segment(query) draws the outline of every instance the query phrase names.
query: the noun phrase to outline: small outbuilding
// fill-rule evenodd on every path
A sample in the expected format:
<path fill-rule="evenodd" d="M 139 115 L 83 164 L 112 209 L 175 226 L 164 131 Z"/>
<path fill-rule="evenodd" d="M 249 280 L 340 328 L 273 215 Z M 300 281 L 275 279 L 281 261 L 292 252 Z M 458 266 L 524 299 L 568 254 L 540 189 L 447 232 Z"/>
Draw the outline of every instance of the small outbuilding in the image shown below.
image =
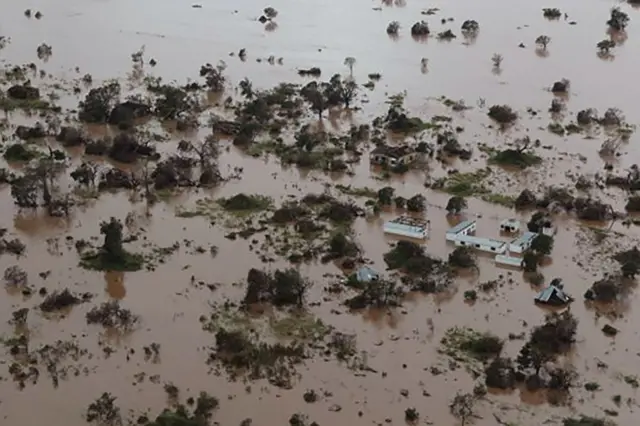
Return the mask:
<path fill-rule="evenodd" d="M 500 230 L 501 232 L 510 233 L 516 233 L 520 231 L 521 227 L 521 222 L 514 218 L 507 218 L 509 219 L 504 219 L 500 224 Z"/>
<path fill-rule="evenodd" d="M 365 282 L 379 281 L 379 273 L 372 268 L 368 266 L 364 266 L 357 270 L 356 277 L 358 282 L 362 282 L 367 283 Z"/>
<path fill-rule="evenodd" d="M 563 289 L 563 285 L 560 279 L 556 279 L 551 282 L 549 286 L 542 290 L 534 299 L 536 303 L 549 305 L 554 306 L 562 306 L 567 304 L 573 301 L 573 298 L 566 293 Z"/>
<path fill-rule="evenodd" d="M 393 234 L 399 236 L 407 237 L 417 239 L 425 239 L 429 237 L 430 226 L 430 222 L 425 219 L 403 215 L 392 220 L 385 222 L 383 226 L 383 231 L 388 234 Z"/>

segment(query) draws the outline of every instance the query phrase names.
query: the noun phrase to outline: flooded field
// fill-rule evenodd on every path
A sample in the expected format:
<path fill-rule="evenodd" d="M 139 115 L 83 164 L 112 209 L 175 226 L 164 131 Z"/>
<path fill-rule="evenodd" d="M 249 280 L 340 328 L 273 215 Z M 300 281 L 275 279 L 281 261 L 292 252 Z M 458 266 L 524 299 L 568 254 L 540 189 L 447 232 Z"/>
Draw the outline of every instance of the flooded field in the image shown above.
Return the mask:
<path fill-rule="evenodd" d="M 630 2 L 556 0 L 550 3 L 499 0 L 425 3 L 411 0 L 273 2 L 106 0 L 19 3 L 0 0 L 0 91 L 2 150 L 0 177 L 0 262 L 6 293 L 0 300 L 0 416 L 6 424 L 191 426 L 222 425 L 430 424 L 435 425 L 636 425 L 640 315 L 635 278 L 640 272 L 640 254 L 637 250 L 640 183 L 636 80 L 640 67 L 640 11 Z M 465 219 L 477 221 L 476 235 L 510 241 L 516 236 L 499 234 L 500 223 L 511 217 L 536 234 L 533 245 L 524 251 L 522 268 L 497 266 L 494 253 L 485 253 L 445 241 L 446 230 Z M 426 241 L 404 241 L 383 232 L 384 223 L 404 214 L 430 221 Z M 558 277 L 574 301 L 558 306 L 534 304 L 534 297 Z M 357 278 L 364 264 L 380 274 L 373 282 Z"/>

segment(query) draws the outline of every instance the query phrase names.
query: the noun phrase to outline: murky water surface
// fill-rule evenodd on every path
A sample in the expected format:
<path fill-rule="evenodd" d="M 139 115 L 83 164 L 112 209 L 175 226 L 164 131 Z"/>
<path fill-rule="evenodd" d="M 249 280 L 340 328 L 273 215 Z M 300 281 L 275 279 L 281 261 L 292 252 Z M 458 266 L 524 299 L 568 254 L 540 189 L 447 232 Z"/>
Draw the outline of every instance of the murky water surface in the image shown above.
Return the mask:
<path fill-rule="evenodd" d="M 342 62 L 347 55 L 357 58 L 353 76 L 364 83 L 368 73 L 379 72 L 383 78 L 374 90 L 361 92 L 362 109 L 352 119 L 361 124 L 385 111 L 387 95 L 406 91 L 406 107 L 423 118 L 448 112 L 435 98 L 463 99 L 474 108 L 482 98 L 489 105 L 507 103 L 517 108 L 522 119 L 507 135 L 492 130 L 484 109 L 476 108 L 453 116 L 465 129 L 461 141 L 497 145 L 527 133 L 553 149 L 541 150 L 546 164 L 532 171 L 498 174 L 492 184 L 495 191 L 516 196 L 523 188 L 567 182 L 566 174 L 601 173 L 604 163 L 597 153 L 603 137 L 587 139 L 580 135 L 560 137 L 546 131 L 551 83 L 564 77 L 572 80 L 567 109 L 573 113 L 586 107 L 623 109 L 630 124 L 637 124 L 637 77 L 640 71 L 640 12 L 622 4 L 631 17 L 627 40 L 615 49 L 613 61 L 598 58 L 595 43 L 607 37 L 605 22 L 614 3 L 602 0 L 537 2 L 496 0 L 448 2 L 407 1 L 406 6 L 386 6 L 373 1 L 277 0 L 271 3 L 204 0 L 195 9 L 190 2 L 170 0 L 69 0 L 20 2 L 1 0 L 0 35 L 12 38 L 0 55 L 5 64 L 36 63 L 57 79 L 76 79 L 89 72 L 98 80 L 126 76 L 131 70 L 130 54 L 144 45 L 146 58 L 154 58 L 159 65 L 146 71 L 169 80 L 197 79 L 200 64 L 224 60 L 232 84 L 248 76 L 256 86 L 266 88 L 283 81 L 302 81 L 295 70 L 318 65 L 326 78 L 335 73 L 349 74 Z M 114 394 L 123 410 L 160 410 L 167 402 L 161 383 L 173 382 L 186 394 L 206 390 L 222 400 L 215 418 L 221 425 L 233 425 L 250 416 L 257 425 L 285 424 L 292 413 L 302 411 L 321 424 L 403 423 L 405 408 L 416 407 L 430 425 L 454 425 L 446 406 L 457 391 L 471 391 L 475 382 L 463 369 L 434 376 L 428 369 L 439 362 L 436 350 L 445 330 L 454 325 L 490 330 L 503 337 L 542 321 L 545 312 L 533 304 L 534 291 L 517 272 L 497 268 L 489 258 L 481 258 L 479 276 L 459 280 L 460 292 L 446 301 L 413 294 L 396 313 L 349 314 L 337 300 L 328 300 L 310 310 L 336 329 L 357 334 L 359 348 L 368 352 L 368 364 L 379 373 L 358 376 L 332 361 L 309 360 L 295 389 L 282 391 L 263 383 L 252 384 L 252 389 L 208 372 L 206 347 L 214 343 L 213 335 L 200 329 L 199 316 L 210 312 L 209 302 L 241 298 L 244 289 L 231 284 L 245 279 L 248 268 L 263 266 L 244 240 L 230 241 L 224 238 L 226 231 L 202 218 L 176 218 L 175 209 L 207 194 L 200 192 L 157 204 L 141 222 L 148 240 L 161 247 L 188 240 L 195 246 L 219 246 L 218 256 L 195 255 L 184 246 L 153 272 L 106 274 L 79 270 L 73 242 L 64 240 L 96 237 L 100 220 L 134 211 L 144 218 L 144 203 L 131 205 L 127 194 L 108 195 L 63 221 L 15 211 L 7 187 L 2 190 L 0 226 L 26 242 L 28 255 L 17 260 L 7 254 L 0 258 L 0 269 L 16 264 L 28 271 L 32 286 L 96 293 L 93 303 L 77 306 L 58 319 L 31 312 L 28 325 L 33 344 L 75 338 L 94 355 L 81 360 L 87 371 L 63 381 L 56 390 L 46 378 L 19 391 L 7 372 L 11 358 L 3 356 L 0 387 L 0 414 L 6 424 L 82 425 L 85 407 L 105 390 Z M 570 359 L 580 373 L 582 382 L 598 381 L 601 391 L 573 390 L 575 411 L 601 415 L 603 409 L 618 409 L 620 425 L 637 425 L 636 405 L 614 407 L 610 397 L 634 398 L 635 390 L 620 380 L 620 375 L 636 375 L 640 345 L 635 325 L 640 321 L 634 295 L 628 302 L 628 309 L 614 323 L 621 331 L 613 341 L 599 330 L 610 320 L 600 319 L 582 304 L 582 293 L 613 264 L 599 262 L 609 251 L 631 246 L 638 232 L 616 224 L 613 229 L 624 234 L 594 248 L 583 242 L 591 232 L 569 218 L 560 217 L 552 264 L 542 269 L 546 278 L 561 277 L 577 300 L 570 309 L 579 319 L 579 342 Z M 285 195 L 322 191 L 325 178 L 318 172 L 303 173 L 293 169 L 282 170 L 275 159 L 253 159 L 230 147 L 221 157 L 222 168 L 245 167 L 242 181 L 232 181 L 208 195 L 227 196 L 240 192 L 267 194 L 280 201 Z M 491 396 L 480 407 L 475 425 L 496 425 L 495 414 L 518 425 L 535 425 L 570 414 L 570 408 L 531 404 L 536 398 L 519 392 Z M 452 250 L 444 241 L 446 195 L 423 189 L 424 178 L 442 176 L 447 170 L 435 166 L 426 172 L 413 172 L 391 183 L 405 197 L 422 191 L 428 199 L 433 236 L 425 246 L 428 253 L 444 257 Z M 116 338 L 87 325 L 83 316 L 94 303 L 114 298 L 143 318 L 141 328 L 130 335 Z M 408 33 L 412 23 L 425 18 L 436 33 L 450 27 L 456 33 L 464 19 L 477 19 L 482 30 L 471 44 L 461 37 L 449 42 L 413 40 Z M 355 229 L 360 243 L 379 271 L 384 269 L 382 256 L 391 241 L 383 236 L 381 224 L 393 214 L 384 212 L 378 220 L 356 222 Z M 468 214 L 479 215 L 479 235 L 497 236 L 498 222 L 514 212 L 472 198 Z M 39 304 L 39 296 L 6 295 L 0 299 L 1 333 L 9 336 L 14 328 L 5 322 L 13 310 Z M 500 277 L 505 284 L 494 294 L 482 297 L 474 306 L 463 303 L 462 292 L 477 282 Z M 339 273 L 334 265 L 310 264 L 300 269 L 316 281 L 309 300 L 323 301 L 327 273 Z M 355 168 L 356 175 L 333 182 L 378 189 L 386 184 L 373 177 L 366 159 Z M 621 170 L 638 160 L 638 136 L 633 135 L 614 165 Z M 278 9 L 277 28 L 269 32 L 256 19 L 266 5 Z M 625 196 L 619 190 L 595 190 L 593 194 L 621 209 Z M 154 342 L 162 344 L 160 363 L 144 362 L 141 347 Z M 315 404 L 303 403 L 304 389 L 320 389 L 333 395 Z M 541 7 L 559 7 L 569 18 L 550 22 L 542 17 Z M 552 37 L 547 56 L 537 54 L 533 40 L 542 33 Z M 36 59 L 36 47 L 43 42 L 53 46 L 53 54 L 46 64 Z M 391 40 L 384 31 L 392 19 L 402 23 L 400 38 Z M 221 285 L 216 291 L 190 286 L 190 277 Z M 504 56 L 501 74 L 492 73 L 491 57 L 496 52 Z M 324 124 L 332 131 L 348 128 L 348 120 L 336 119 Z M 462 170 L 480 167 L 486 160 L 478 155 L 470 164 L 452 163 Z M 43 12 L 42 19 L 27 19 L 22 12 L 28 7 Z M 522 342 L 507 342 L 506 354 L 515 356 Z M 133 377 L 144 371 L 148 376 L 159 375 L 159 384 Z M 120 349 L 107 358 L 101 352 L 103 343 Z M 282 65 L 270 65 L 264 60 L 271 55 L 284 58 Z M 247 48 L 245 63 L 228 53 Z M 61 101 L 73 107 L 82 98 L 70 96 Z M 598 359 L 611 366 L 605 373 L 596 368 Z M 431 17 L 420 13 L 429 7 L 441 9 Z M 428 58 L 428 72 L 421 72 L 420 59 Z M 528 107 L 541 111 L 536 117 L 525 113 Z M 16 123 L 29 120 L 16 114 L 10 117 Z M 328 410 L 335 403 L 343 408 L 338 412 Z M 451 17 L 455 20 L 442 25 L 439 19 Z M 52 271 L 45 281 L 37 274 Z"/>

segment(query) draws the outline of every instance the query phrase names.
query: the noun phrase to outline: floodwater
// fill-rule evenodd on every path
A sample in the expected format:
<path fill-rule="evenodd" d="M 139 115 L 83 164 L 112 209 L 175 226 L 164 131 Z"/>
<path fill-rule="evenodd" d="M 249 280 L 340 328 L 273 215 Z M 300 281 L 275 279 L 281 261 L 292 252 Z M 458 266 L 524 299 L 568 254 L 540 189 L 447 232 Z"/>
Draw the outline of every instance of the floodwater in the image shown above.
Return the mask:
<path fill-rule="evenodd" d="M 463 143 L 497 145 L 527 134 L 542 141 L 545 165 L 525 173 L 499 172 L 492 182 L 496 191 L 515 196 L 525 187 L 537 189 L 545 183 L 571 184 L 567 175 L 602 173 L 604 163 L 597 153 L 604 136 L 587 139 L 580 135 L 560 137 L 546 131 L 552 83 L 565 77 L 571 81 L 567 116 L 587 107 L 622 109 L 630 124 L 636 124 L 637 94 L 634 89 L 640 67 L 639 12 L 619 2 L 558 0 L 549 5 L 520 0 L 495 0 L 428 3 L 408 0 L 403 7 L 362 0 L 322 0 L 258 2 L 202 1 L 196 9 L 190 2 L 167 0 L 82 0 L 17 2 L 1 0 L 0 35 L 12 38 L 0 55 L 5 65 L 35 62 L 60 82 L 91 73 L 95 81 L 126 76 L 131 70 L 130 54 L 145 46 L 145 59 L 154 58 L 159 65 L 144 70 L 167 80 L 195 79 L 202 63 L 224 60 L 232 84 L 246 77 L 264 89 L 282 81 L 302 81 L 295 70 L 319 66 L 325 79 L 334 73 L 348 74 L 343 58 L 355 56 L 354 78 L 363 83 L 369 73 L 380 72 L 383 78 L 373 91 L 363 90 L 354 122 L 363 123 L 385 111 L 387 96 L 406 91 L 406 107 L 423 118 L 448 112 L 435 98 L 463 99 L 475 109 L 454 114 L 455 123 L 464 126 Z M 211 313 L 210 302 L 241 298 L 243 288 L 231 285 L 244 279 L 249 268 L 263 265 L 244 240 L 228 241 L 224 229 L 213 227 L 203 218 L 178 218 L 175 209 L 207 194 L 184 195 L 152 207 L 147 218 L 144 203 L 130 204 L 128 193 L 105 195 L 64 222 L 15 211 L 8 188 L 2 190 L 0 226 L 27 243 L 27 256 L 19 259 L 5 254 L 0 260 L 2 270 L 16 263 L 28 272 L 31 285 L 51 290 L 64 288 L 97 294 L 92 302 L 77 306 L 60 318 L 44 317 L 32 309 L 28 323 L 32 346 L 75 338 L 91 353 L 77 362 L 88 369 L 61 381 L 57 390 L 46 377 L 20 391 L 9 375 L 10 355 L 1 356 L 0 415 L 7 424 L 83 425 L 86 406 L 105 391 L 116 395 L 123 412 L 160 411 L 167 402 L 161 383 L 175 383 L 185 397 L 205 389 L 222 401 L 214 420 L 223 425 L 237 424 L 250 416 L 256 425 L 285 424 L 292 413 L 301 412 L 320 424 L 403 423 L 405 408 L 417 407 L 423 422 L 443 426 L 455 424 L 446 407 L 456 392 L 470 392 L 475 382 L 463 368 L 434 376 L 428 368 L 447 364 L 435 351 L 447 328 L 467 325 L 501 335 L 518 334 L 543 321 L 544 311 L 532 304 L 535 292 L 518 272 L 497 268 L 491 260 L 481 257 L 479 276 L 459 280 L 459 293 L 447 301 L 413 294 L 396 313 L 347 313 L 337 298 L 326 299 L 324 273 L 339 273 L 334 265 L 306 264 L 301 270 L 316 281 L 308 299 L 324 302 L 309 309 L 338 330 L 357 334 L 358 348 L 368 353 L 368 365 L 379 372 L 358 376 L 333 361 L 308 360 L 294 390 L 280 390 L 261 382 L 247 386 L 210 373 L 205 363 L 214 336 L 200 328 L 199 317 Z M 571 408 L 532 403 L 536 398 L 522 393 L 489 395 L 479 406 L 476 425 L 496 425 L 493 414 L 519 425 L 536 425 L 577 412 L 603 416 L 603 409 L 617 409 L 619 425 L 634 425 L 635 403 L 615 408 L 610 397 L 634 398 L 636 392 L 619 377 L 636 374 L 640 342 L 634 325 L 640 321 L 634 294 L 622 315 L 612 323 L 621 331 L 614 340 L 599 331 L 611 319 L 599 318 L 582 303 L 582 293 L 613 264 L 605 258 L 610 252 L 632 246 L 639 233 L 616 224 L 613 229 L 619 234 L 594 247 L 588 241 L 593 232 L 567 217 L 560 217 L 552 263 L 542 270 L 547 280 L 560 276 L 577 301 L 570 308 L 579 320 L 577 349 L 568 359 L 581 374 L 581 382 L 598 381 L 602 389 L 596 393 L 574 388 Z M 79 270 L 73 240 L 98 236 L 98 222 L 114 215 L 122 219 L 133 210 L 149 241 L 163 248 L 179 240 L 183 247 L 153 272 L 105 274 Z M 252 159 L 231 148 L 221 156 L 222 169 L 244 166 L 243 178 L 212 192 L 217 197 L 241 192 L 265 194 L 280 200 L 286 195 L 323 191 L 325 179 L 320 172 L 303 173 L 293 169 L 281 170 L 275 159 Z M 433 236 L 426 244 L 427 253 L 445 257 L 452 248 L 444 243 L 446 195 L 423 189 L 424 178 L 443 176 L 447 170 L 435 165 L 427 171 L 413 172 L 391 182 L 398 194 L 408 197 L 420 191 L 427 196 Z M 143 318 L 141 327 L 129 336 L 113 337 L 85 323 L 84 315 L 93 304 L 114 298 Z M 450 28 L 457 33 L 464 19 L 476 19 L 482 28 L 476 41 L 414 41 L 408 33 L 412 23 L 425 18 L 435 33 Z M 609 8 L 619 4 L 631 17 L 626 41 L 614 49 L 614 60 L 601 60 L 596 54 L 596 43 L 605 37 Z M 378 221 L 359 220 L 354 226 L 359 242 L 379 270 L 385 269 L 381 258 L 390 241 L 381 232 L 381 222 L 393 216 L 384 212 Z M 490 128 L 485 109 L 475 107 L 481 98 L 489 105 L 508 103 L 520 112 L 519 124 L 505 135 Z M 499 220 L 514 215 L 513 211 L 471 199 L 468 215 L 479 215 L 479 235 L 496 236 Z M 462 292 L 476 283 L 503 276 L 503 286 L 469 306 L 463 302 Z M 333 182 L 380 189 L 386 183 L 373 178 L 365 159 L 352 176 Z M 0 299 L 3 321 L 17 308 L 37 306 L 40 296 L 8 295 Z M 639 136 L 633 135 L 614 164 L 619 171 L 636 162 Z M 268 31 L 256 19 L 266 5 L 278 9 L 276 30 Z M 625 197 L 620 190 L 594 190 L 592 194 L 622 209 Z M 160 363 L 144 361 L 142 347 L 155 341 L 161 344 Z M 550 22 L 542 17 L 541 7 L 559 7 L 569 18 Z M 542 33 L 551 37 L 547 58 L 537 54 L 533 40 Z M 315 404 L 306 404 L 301 396 L 306 388 L 331 393 Z M 45 63 L 37 60 L 36 47 L 43 42 L 53 46 L 53 56 Z M 218 245 L 218 257 L 195 253 L 183 243 L 191 240 L 191 247 Z M 384 28 L 394 19 L 403 25 L 399 39 L 389 39 Z M 480 168 L 486 160 L 477 152 L 470 164 L 454 163 L 461 170 Z M 492 73 L 491 56 L 496 52 L 504 56 L 501 74 Z M 190 285 L 191 278 L 221 285 L 215 291 Z M 507 342 L 506 353 L 514 357 L 523 342 Z M 42 20 L 23 16 L 26 7 L 43 12 Z M 283 65 L 270 65 L 264 60 L 271 55 L 283 58 Z M 331 130 L 349 127 L 345 120 L 331 120 Z M 118 349 L 108 358 L 101 353 L 104 343 Z M 247 62 L 228 54 L 247 48 Z M 2 322 L 0 334 L 11 335 L 14 327 Z M 75 106 L 81 97 L 67 96 L 62 103 Z M 420 59 L 429 58 L 428 72 L 421 72 Z M 611 366 L 604 372 L 595 368 L 599 360 Z M 440 8 L 434 16 L 420 14 L 428 8 Z M 525 110 L 530 107 L 541 112 L 533 118 Z M 17 123 L 28 120 L 16 114 L 9 117 Z M 343 408 L 338 412 L 328 410 L 335 403 Z M 52 271 L 45 281 L 37 274 Z M 134 376 L 146 372 L 143 382 Z M 455 18 L 443 25 L 440 18 Z M 159 384 L 148 379 L 158 374 Z M 142 249 L 142 241 L 131 246 Z"/>

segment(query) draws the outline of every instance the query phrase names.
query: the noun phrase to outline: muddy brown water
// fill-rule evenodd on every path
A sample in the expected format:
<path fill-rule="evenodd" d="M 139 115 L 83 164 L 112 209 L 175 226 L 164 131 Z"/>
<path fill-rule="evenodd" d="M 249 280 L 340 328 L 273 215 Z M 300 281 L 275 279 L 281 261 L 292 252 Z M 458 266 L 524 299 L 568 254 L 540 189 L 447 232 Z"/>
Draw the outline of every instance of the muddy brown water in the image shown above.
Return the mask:
<path fill-rule="evenodd" d="M 544 3 L 499 0 L 428 3 L 408 0 L 406 7 L 382 6 L 376 2 L 323 0 L 259 2 L 201 1 L 199 9 L 184 1 L 35 1 L 28 4 L 1 0 L 0 35 L 11 37 L 11 43 L 0 52 L 0 59 L 7 64 L 35 62 L 58 80 L 74 79 L 91 72 L 95 80 L 126 76 L 131 70 L 130 54 L 145 45 L 145 59 L 156 58 L 158 65 L 144 70 L 167 80 L 195 79 L 201 63 L 224 60 L 233 84 L 247 76 L 260 88 L 282 81 L 301 81 L 295 69 L 319 66 L 327 78 L 334 73 L 348 74 L 343 57 L 355 56 L 354 78 L 363 83 L 368 73 L 379 72 L 384 76 L 373 91 L 361 91 L 362 111 L 353 115 L 354 122 L 363 123 L 386 110 L 386 96 L 406 90 L 406 107 L 423 118 L 450 112 L 434 98 L 463 99 L 475 109 L 452 115 L 464 128 L 462 142 L 499 145 L 527 132 L 553 149 L 541 150 L 546 164 L 532 171 L 515 173 L 499 172 L 492 182 L 495 191 L 515 196 L 522 188 L 569 181 L 565 174 L 600 173 L 604 165 L 597 153 L 602 138 L 560 137 L 546 132 L 551 83 L 564 77 L 572 80 L 567 109 L 574 112 L 587 107 L 623 109 L 630 124 L 636 124 L 637 94 L 634 89 L 640 65 L 637 10 L 621 5 L 631 16 L 627 40 L 615 50 L 612 62 L 597 58 L 595 44 L 606 36 L 605 22 L 612 2 L 597 0 Z M 7 187 L 2 192 L 0 224 L 27 244 L 28 256 L 18 259 L 8 255 L 0 257 L 0 269 L 16 264 L 28 271 L 31 285 L 96 293 L 93 303 L 76 306 L 61 318 L 45 318 L 33 309 L 27 322 L 33 345 L 74 338 L 94 355 L 80 360 L 87 372 L 61 381 L 57 390 L 43 374 L 38 384 L 19 390 L 8 374 L 9 356 L 3 356 L 0 389 L 0 415 L 5 423 L 82 425 L 85 407 L 105 390 L 114 394 L 123 410 L 156 412 L 166 405 L 166 396 L 161 385 L 134 379 L 135 374 L 160 375 L 160 383 L 174 382 L 185 396 L 204 389 L 222 400 L 215 418 L 222 425 L 236 424 L 250 416 L 257 425 L 285 424 L 292 413 L 300 411 L 321 424 L 403 423 L 405 408 L 417 407 L 422 421 L 441 426 L 455 424 L 446 406 L 457 391 L 471 391 L 475 382 L 464 369 L 433 376 L 428 367 L 446 364 L 436 352 L 441 337 L 449 326 L 470 326 L 506 337 L 542 321 L 545 312 L 531 302 L 535 293 L 518 272 L 497 268 L 490 259 L 481 258 L 479 277 L 460 279 L 458 294 L 445 300 L 412 294 L 398 312 L 347 313 L 334 299 L 310 310 L 338 330 L 357 334 L 359 349 L 368 352 L 368 364 L 379 372 L 358 377 L 333 361 L 311 360 L 301 369 L 302 377 L 294 390 L 280 390 L 258 381 L 246 392 L 246 384 L 229 382 L 226 377 L 208 374 L 206 346 L 213 344 L 213 335 L 202 330 L 198 318 L 210 312 L 209 302 L 241 297 L 242 288 L 230 284 L 245 279 L 247 268 L 263 266 L 244 240 L 224 240 L 225 231 L 202 218 L 177 218 L 174 209 L 206 194 L 183 195 L 152 207 L 150 219 L 141 221 L 148 239 L 160 247 L 190 239 L 194 246 L 219 245 L 218 257 L 191 254 L 184 246 L 153 272 L 106 274 L 79 270 L 76 253 L 64 237 L 89 238 L 98 235 L 98 222 L 111 216 L 123 218 L 130 210 L 145 215 L 144 203 L 131 204 L 127 194 L 106 195 L 64 221 L 15 211 Z M 635 391 L 619 377 L 638 374 L 637 295 L 632 295 L 621 318 L 612 323 L 621 330 L 615 340 L 604 336 L 599 329 L 607 322 L 582 304 L 582 294 L 592 281 L 615 266 L 602 259 L 612 250 L 633 245 L 639 233 L 616 224 L 613 229 L 622 233 L 593 248 L 584 239 L 592 232 L 569 218 L 560 217 L 552 263 L 542 270 L 546 278 L 561 277 L 576 300 L 570 308 L 579 319 L 578 344 L 568 360 L 576 366 L 583 382 L 598 381 L 601 391 L 573 390 L 573 407 L 553 407 L 526 393 L 490 394 L 478 409 L 477 425 L 496 425 L 493 413 L 517 425 L 536 425 L 577 412 L 603 416 L 602 409 L 619 410 L 618 424 L 636 425 L 635 403 L 615 408 L 610 397 L 635 398 Z M 275 159 L 254 159 L 231 149 L 221 156 L 222 169 L 244 166 L 243 180 L 231 182 L 208 195 L 227 196 L 241 191 L 269 195 L 280 201 L 285 195 L 321 191 L 326 178 L 320 173 L 281 169 Z M 413 172 L 391 182 L 399 194 L 410 196 L 419 191 L 427 195 L 433 236 L 425 245 L 428 253 L 445 257 L 452 248 L 444 243 L 446 195 L 423 189 L 425 176 L 443 176 L 446 170 L 434 165 L 426 172 Z M 142 326 L 131 335 L 115 337 L 85 323 L 84 315 L 92 304 L 115 297 L 142 318 Z M 411 24 L 425 18 L 436 32 L 449 28 L 457 32 L 464 19 L 476 19 L 482 27 L 478 38 L 468 45 L 461 37 L 450 42 L 416 42 L 408 35 Z M 354 229 L 367 256 L 383 271 L 382 256 L 392 240 L 383 236 L 380 225 L 394 214 L 384 212 L 379 220 L 357 222 Z M 522 119 L 506 136 L 490 129 L 485 109 L 475 107 L 481 97 L 489 104 L 508 103 L 517 108 Z M 512 211 L 472 199 L 467 214 L 479 216 L 479 235 L 496 236 L 499 220 L 515 215 Z M 461 292 L 478 282 L 503 276 L 505 285 L 471 305 L 464 304 Z M 334 265 L 302 265 L 301 270 L 316 281 L 309 299 L 317 302 L 325 298 L 323 273 L 338 273 Z M 366 159 L 355 168 L 356 175 L 331 182 L 379 188 L 386 184 L 373 178 Z M 0 299 L 0 310 L 5 321 L 13 310 L 39 303 L 39 296 L 8 295 Z M 622 169 L 637 161 L 639 136 L 633 135 L 615 166 Z M 256 19 L 269 4 L 279 11 L 276 31 L 267 32 Z M 144 362 L 142 345 L 161 343 L 161 363 Z M 313 404 L 303 403 L 302 392 L 306 389 L 325 390 L 333 395 Z M 548 58 L 536 55 L 534 41 L 540 33 L 551 36 Z M 620 209 L 625 197 L 617 190 L 592 192 Z M 551 22 L 542 18 L 541 7 L 558 7 L 570 17 Z M 43 42 L 53 46 L 53 56 L 44 64 L 36 58 L 36 46 Z M 207 282 L 224 283 L 217 291 L 189 286 L 192 275 Z M 392 41 L 384 29 L 394 19 L 402 23 L 401 37 Z M 501 74 L 492 73 L 490 57 L 494 52 L 504 55 Z M 485 160 L 478 156 L 467 165 L 455 161 L 452 166 L 466 171 L 484 165 Z M 339 117 L 324 123 L 329 130 L 346 129 L 349 121 Z M 43 12 L 42 20 L 28 19 L 22 14 L 26 7 Z M 106 359 L 98 343 L 106 342 L 119 350 Z M 514 357 L 522 342 L 508 342 L 506 352 Z M 60 254 L 53 254 L 47 239 L 58 238 Z M 246 63 L 228 54 L 247 48 Z M 283 57 L 283 65 L 270 65 L 264 60 L 269 56 Z M 441 8 L 435 16 L 420 15 L 428 6 Z M 80 98 L 68 95 L 61 103 L 74 107 Z M 604 373 L 595 368 L 599 359 L 611 366 Z M 421 73 L 420 59 L 429 58 L 428 73 Z M 10 335 L 14 328 L 3 321 L 0 333 Z M 12 123 L 29 122 L 28 118 L 13 113 Z M 529 117 L 527 106 L 541 111 L 537 117 Z M 343 407 L 340 412 L 328 411 L 334 403 Z M 439 19 L 449 17 L 456 21 L 442 25 Z M 45 282 L 37 273 L 51 270 Z M 137 350 L 127 362 L 127 347 Z M 400 395 L 400 389 L 410 390 L 407 398 Z"/>

